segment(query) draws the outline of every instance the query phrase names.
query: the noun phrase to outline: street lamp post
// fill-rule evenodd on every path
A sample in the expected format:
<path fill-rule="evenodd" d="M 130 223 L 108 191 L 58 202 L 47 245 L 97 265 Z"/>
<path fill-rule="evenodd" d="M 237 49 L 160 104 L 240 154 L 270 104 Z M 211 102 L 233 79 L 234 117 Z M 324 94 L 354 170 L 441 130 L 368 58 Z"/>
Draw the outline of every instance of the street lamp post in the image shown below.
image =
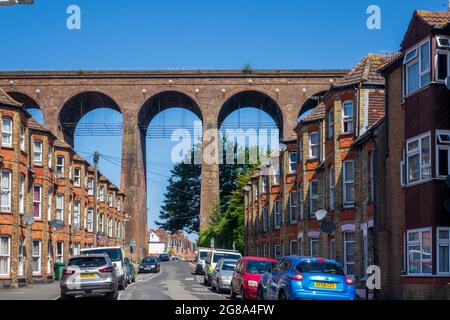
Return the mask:
<path fill-rule="evenodd" d="M 94 235 L 93 240 L 93 244 L 94 248 L 97 247 L 97 195 L 98 189 L 97 191 L 98 185 L 98 172 L 97 168 L 100 154 L 96 151 L 93 153 L 94 171 L 94 199 L 93 220 L 93 233 Z"/>

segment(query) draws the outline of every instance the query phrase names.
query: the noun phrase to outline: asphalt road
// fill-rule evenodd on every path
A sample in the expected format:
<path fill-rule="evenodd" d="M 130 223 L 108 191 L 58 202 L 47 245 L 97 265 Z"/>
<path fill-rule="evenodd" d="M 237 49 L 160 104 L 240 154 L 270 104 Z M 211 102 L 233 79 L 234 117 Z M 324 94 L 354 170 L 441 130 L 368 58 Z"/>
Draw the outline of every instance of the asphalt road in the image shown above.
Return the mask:
<path fill-rule="evenodd" d="M 203 285 L 203 276 L 198 276 L 193 273 L 194 269 L 193 265 L 186 262 L 179 261 L 161 262 L 161 270 L 159 273 L 141 274 L 137 275 L 136 282 L 128 286 L 125 291 L 120 291 L 119 296 L 119 300 L 228 300 L 228 294 L 218 294 L 211 291 L 211 289 Z"/>

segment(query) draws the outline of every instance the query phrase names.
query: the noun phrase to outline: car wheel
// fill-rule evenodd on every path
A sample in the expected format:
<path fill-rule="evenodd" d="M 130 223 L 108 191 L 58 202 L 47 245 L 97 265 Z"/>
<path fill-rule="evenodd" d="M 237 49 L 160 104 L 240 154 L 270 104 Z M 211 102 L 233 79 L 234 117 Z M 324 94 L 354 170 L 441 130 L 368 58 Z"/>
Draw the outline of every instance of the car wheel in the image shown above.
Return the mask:
<path fill-rule="evenodd" d="M 242 287 L 241 286 L 240 295 L 241 300 L 246 300 L 246 298 L 244 292 L 244 288 Z"/>
<path fill-rule="evenodd" d="M 222 290 L 219 285 L 218 283 L 217 286 L 217 293 L 221 293 L 222 291 Z"/>
<path fill-rule="evenodd" d="M 126 283 L 126 282 L 125 278 L 124 278 L 119 285 L 119 290 L 125 290 L 126 286 L 127 286 Z"/>
<path fill-rule="evenodd" d="M 136 282 L 136 277 L 134 274 L 132 280 L 133 283 Z"/>
<path fill-rule="evenodd" d="M 279 295 L 279 299 L 277 300 L 287 300 L 287 299 L 286 295 L 284 291 L 281 291 Z"/>
<path fill-rule="evenodd" d="M 107 298 L 105 299 L 112 300 L 118 300 L 118 290 L 113 291 L 115 292 L 110 293 L 105 296 Z"/>
<path fill-rule="evenodd" d="M 236 299 L 236 293 L 234 291 L 232 286 L 231 285 L 230 294 L 230 299 L 232 300 Z"/>

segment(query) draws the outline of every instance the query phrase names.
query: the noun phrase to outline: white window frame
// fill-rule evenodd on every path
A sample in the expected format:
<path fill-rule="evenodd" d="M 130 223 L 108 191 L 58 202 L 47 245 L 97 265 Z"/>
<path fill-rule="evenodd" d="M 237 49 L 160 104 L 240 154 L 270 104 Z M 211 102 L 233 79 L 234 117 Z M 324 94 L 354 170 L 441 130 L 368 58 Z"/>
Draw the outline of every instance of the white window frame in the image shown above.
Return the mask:
<path fill-rule="evenodd" d="M 449 252 L 449 259 L 448 263 L 450 267 L 450 239 L 440 239 L 439 236 L 440 231 L 444 231 L 449 233 L 449 237 L 450 235 L 450 227 L 438 227 L 436 236 L 437 240 L 436 249 L 437 265 L 436 269 L 438 275 L 446 275 L 446 276 L 450 275 L 450 268 L 448 272 L 446 272 L 440 271 L 440 254 L 439 250 L 441 246 L 446 247 Z"/>
<path fill-rule="evenodd" d="M 268 176 L 267 175 L 263 175 L 265 176 L 262 176 L 261 182 L 262 186 L 262 193 L 267 193 L 268 180 Z"/>
<path fill-rule="evenodd" d="M 74 216 L 73 223 L 74 226 L 80 227 L 81 224 L 80 223 L 81 203 L 79 200 L 75 200 L 74 202 L 74 206 L 73 215 Z"/>
<path fill-rule="evenodd" d="M 94 196 L 94 179 L 88 178 L 87 183 L 88 195 L 90 196 Z"/>
<path fill-rule="evenodd" d="M 297 222 L 297 211 L 298 201 L 297 197 L 298 195 L 297 191 L 290 191 L 289 194 L 289 204 L 290 224 L 298 223 Z"/>
<path fill-rule="evenodd" d="M 57 194 L 56 197 L 56 219 L 59 220 L 64 221 L 64 194 Z"/>
<path fill-rule="evenodd" d="M 281 200 L 275 200 L 273 203 L 273 209 L 274 225 L 274 229 L 280 229 L 282 223 L 282 219 L 281 214 L 282 216 L 281 204 Z"/>
<path fill-rule="evenodd" d="M 443 150 L 447 152 L 447 171 L 449 175 L 450 173 L 450 141 L 445 141 L 441 139 L 441 136 L 446 136 L 450 137 L 450 131 L 446 130 L 436 130 L 436 138 L 435 136 L 436 144 L 436 154 L 435 158 L 436 158 L 435 162 L 436 168 L 436 177 L 440 179 L 444 179 L 448 176 L 446 175 L 442 175 L 441 176 L 440 171 L 439 152 L 439 151 Z"/>
<path fill-rule="evenodd" d="M 2 146 L 5 147 L 12 147 L 13 143 L 13 119 L 9 117 L 2 117 Z M 10 130 L 6 130 L 5 122 L 9 122 L 9 126 Z"/>
<path fill-rule="evenodd" d="M 87 228 L 88 232 L 93 232 L 93 213 L 94 215 L 93 209 L 89 208 L 88 207 L 87 214 Z"/>
<path fill-rule="evenodd" d="M 64 241 L 57 241 L 56 244 L 56 257 L 55 262 L 59 263 L 63 263 L 64 261 Z"/>
<path fill-rule="evenodd" d="M 2 236 L 4 235 L 0 236 L 0 248 L 1 246 L 1 242 L 6 240 L 7 246 L 7 251 L 6 253 L 2 253 L 0 250 L 0 258 L 6 259 L 6 273 L 0 273 L 0 277 L 8 277 L 10 276 L 11 262 L 11 240 L 10 236 Z"/>
<path fill-rule="evenodd" d="M 310 218 L 315 218 L 315 216 L 316 212 L 313 212 L 313 201 L 317 201 L 319 204 L 320 193 L 320 189 L 319 180 L 312 180 L 309 182 L 309 186 L 310 204 L 309 202 L 310 210 Z M 313 194 L 312 190 L 313 190 L 312 184 L 317 183 L 317 194 Z"/>
<path fill-rule="evenodd" d="M 53 146 L 49 144 L 48 147 L 48 168 L 51 169 L 52 169 L 52 165 L 53 153 Z"/>
<path fill-rule="evenodd" d="M 113 220 L 114 219 L 110 218 L 108 220 L 108 237 L 113 237 Z"/>
<path fill-rule="evenodd" d="M 334 204 L 335 199 L 334 195 L 335 185 L 335 169 L 334 167 L 330 167 L 328 172 L 329 172 L 328 176 L 329 178 L 329 208 L 330 210 L 334 210 L 335 209 Z"/>
<path fill-rule="evenodd" d="M 318 159 L 320 156 L 320 136 L 318 131 L 314 131 L 309 133 L 309 155 L 310 159 Z M 313 136 L 317 136 L 317 143 L 312 143 L 312 138 Z M 317 155 L 314 155 L 314 151 L 312 150 L 317 150 Z"/>
<path fill-rule="evenodd" d="M 33 143 L 33 163 L 36 165 L 42 165 L 43 161 L 43 142 L 40 140 L 34 140 Z"/>
<path fill-rule="evenodd" d="M 304 195 L 303 184 L 300 185 L 299 196 L 299 218 L 300 220 L 304 220 Z"/>
<path fill-rule="evenodd" d="M 72 255 L 75 256 L 80 255 L 81 248 L 81 244 L 77 242 L 76 242 L 72 244 Z"/>
<path fill-rule="evenodd" d="M 354 160 L 347 160 L 342 162 L 342 169 L 343 175 L 342 173 L 343 181 L 343 207 L 346 208 L 351 208 L 355 206 L 355 199 L 354 201 L 355 193 L 355 164 Z M 351 163 L 353 168 L 353 175 L 352 179 L 347 179 L 346 176 L 346 163 Z M 348 195 L 347 194 L 346 186 L 348 185 L 352 185 L 353 187 L 353 200 L 351 200 L 347 199 Z"/>
<path fill-rule="evenodd" d="M 105 187 L 102 185 L 101 184 L 98 188 L 98 199 L 100 202 L 104 202 L 105 200 Z"/>
<path fill-rule="evenodd" d="M 263 246 L 263 257 L 268 257 L 268 247 L 267 243 L 264 243 Z"/>
<path fill-rule="evenodd" d="M 352 100 L 347 100 L 342 102 L 342 129 L 344 134 L 349 134 L 354 132 L 355 131 L 354 120 L 354 108 L 355 110 L 354 101 Z M 345 115 L 345 106 L 350 104 L 352 108 L 352 114 L 350 115 Z M 345 125 L 350 123 L 351 125 L 351 130 L 345 130 Z M 348 129 L 348 124 L 347 127 Z"/>
<path fill-rule="evenodd" d="M 32 265 L 34 266 L 34 262 L 36 258 L 38 262 L 38 270 L 36 271 L 33 269 L 32 271 L 33 275 L 41 275 L 42 271 L 42 260 L 41 262 L 42 256 L 42 241 L 37 239 L 34 239 L 32 242 L 32 261 L 33 261 Z M 35 254 L 34 249 L 34 244 L 37 243 L 38 245 L 38 254 Z"/>
<path fill-rule="evenodd" d="M 35 204 L 38 204 L 39 214 L 38 216 L 35 216 L 36 219 L 41 220 L 42 218 L 42 193 L 43 189 L 42 185 L 38 184 L 34 184 L 33 187 L 32 191 L 34 192 L 32 193 L 33 199 L 33 216 L 34 214 L 34 208 Z M 36 200 L 34 196 L 36 187 L 39 188 L 39 199 Z"/>
<path fill-rule="evenodd" d="M 26 130 L 24 125 L 22 124 L 21 123 L 20 130 L 20 149 L 21 151 L 25 151 L 25 130 Z"/>
<path fill-rule="evenodd" d="M 18 275 L 19 277 L 24 276 L 24 250 L 25 252 L 24 244 L 24 240 L 21 236 L 19 240 L 18 253 Z"/>
<path fill-rule="evenodd" d="M 65 174 L 65 167 L 64 169 L 65 163 L 65 157 L 62 155 L 57 155 L 56 160 L 56 172 L 59 178 L 64 178 Z M 62 163 L 59 162 L 59 160 L 62 160 Z"/>
<path fill-rule="evenodd" d="M 113 207 L 113 193 L 109 192 L 111 193 L 108 193 L 108 205 L 109 207 Z"/>
<path fill-rule="evenodd" d="M 344 263 L 343 264 L 344 268 L 344 272 L 348 275 L 349 274 L 348 270 L 348 266 L 350 265 L 354 266 L 355 269 L 356 267 L 356 261 L 357 257 L 356 246 L 356 233 L 352 231 L 348 231 L 350 232 L 344 232 L 343 234 L 343 238 L 344 254 L 343 259 Z M 347 245 L 353 243 L 355 247 L 354 258 L 355 258 L 353 262 L 347 261 Z M 354 238 L 353 240 L 348 240 L 347 241 L 346 236 L 350 234 L 351 234 L 355 237 Z"/>
<path fill-rule="evenodd" d="M 289 173 L 294 173 L 296 172 L 297 162 L 297 152 L 295 151 L 291 151 L 288 153 L 289 161 Z M 295 157 L 292 157 L 293 156 Z M 293 158 L 295 159 L 292 159 Z"/>
<path fill-rule="evenodd" d="M 425 86 L 431 83 L 431 74 L 430 77 L 430 81 L 427 83 L 422 83 L 422 78 L 431 72 L 431 49 L 430 40 L 427 36 L 427 38 L 420 42 L 408 51 L 405 54 L 403 63 L 404 69 L 403 73 L 404 89 L 403 95 L 406 97 L 415 93 L 421 89 Z M 414 64 L 418 63 L 419 72 L 418 77 L 419 83 L 419 87 L 415 91 L 410 91 L 408 85 L 408 71 Z M 428 57 L 429 55 L 428 69 L 422 71 L 421 49 L 424 45 L 428 45 Z M 407 56 L 414 51 L 416 53 L 411 57 Z"/>
<path fill-rule="evenodd" d="M 279 185 L 280 183 L 280 166 L 278 165 L 274 165 L 274 170 L 273 168 L 274 172 L 273 177 L 272 183 L 273 181 L 273 185 Z"/>
<path fill-rule="evenodd" d="M 425 275 L 432 275 L 432 271 L 431 273 L 424 273 L 422 269 L 422 264 L 424 260 L 431 260 L 431 264 L 433 258 L 432 256 L 433 252 L 432 248 L 433 244 L 432 241 L 433 237 L 432 228 L 420 228 L 418 229 L 413 229 L 407 230 L 406 235 L 406 271 L 408 275 L 420 276 Z M 422 254 L 421 254 L 420 263 L 419 261 L 420 267 L 420 272 L 418 273 L 411 273 L 409 268 L 410 264 L 410 260 L 409 247 L 412 246 L 417 246 L 417 244 L 420 248 L 420 252 L 422 253 L 423 249 L 423 233 L 426 232 L 430 232 L 430 243 L 431 247 L 430 254 L 430 259 L 422 259 Z M 408 236 L 412 233 L 419 233 L 419 240 L 415 241 L 410 241 Z"/>
<path fill-rule="evenodd" d="M 431 132 L 428 132 L 409 139 L 406 142 L 406 173 L 407 175 L 406 180 L 407 186 L 409 186 L 429 181 L 432 179 L 431 167 L 432 157 Z M 410 178 L 409 167 L 410 163 L 409 158 L 419 154 L 419 180 L 410 182 Z M 422 141 L 423 138 L 428 138 L 429 141 L 430 155 L 429 154 L 430 159 L 429 164 L 423 165 Z M 409 144 L 414 142 L 418 140 L 418 145 L 417 149 L 410 151 L 408 149 Z M 424 169 L 430 169 L 430 176 L 427 178 L 423 178 L 422 173 Z"/>
<path fill-rule="evenodd" d="M 74 186 L 76 187 L 80 187 L 81 185 L 81 168 L 79 167 L 75 167 L 74 170 Z"/>
<path fill-rule="evenodd" d="M 11 212 L 12 210 L 12 202 L 11 204 L 12 198 L 12 172 L 9 170 L 5 169 L 0 171 L 0 191 L 1 195 L 0 200 L 0 212 Z M 8 177 L 7 185 L 3 184 L 4 176 Z M 3 203 L 5 202 L 1 199 L 6 200 L 7 203 Z"/>
<path fill-rule="evenodd" d="M 274 258 L 277 259 L 281 258 L 282 256 L 281 248 L 281 244 L 279 243 L 275 243 L 274 246 Z M 279 251 L 279 254 L 276 252 Z"/>
<path fill-rule="evenodd" d="M 50 221 L 52 220 L 52 201 L 53 195 L 51 190 L 48 191 L 47 200 L 47 220 Z"/>
<path fill-rule="evenodd" d="M 23 214 L 25 211 L 25 179 L 26 179 L 25 175 L 21 174 L 19 174 L 19 213 Z"/>
<path fill-rule="evenodd" d="M 319 238 L 317 237 L 310 237 L 309 240 L 309 252 L 311 257 L 319 257 L 320 255 L 320 247 Z M 313 244 L 317 244 L 317 252 L 318 253 L 314 254 L 313 249 Z"/>
<path fill-rule="evenodd" d="M 443 48 L 450 49 L 450 45 L 444 45 L 442 42 L 441 44 L 441 39 L 445 39 L 446 40 L 450 43 L 450 38 L 449 36 L 437 35 L 436 38 L 437 42 L 437 46 L 440 48 Z"/>
<path fill-rule="evenodd" d="M 435 67 L 436 73 L 435 72 L 436 81 L 439 82 L 444 83 L 445 81 L 445 79 L 441 79 L 441 77 L 439 73 L 439 55 L 446 55 L 447 59 L 447 77 L 450 76 L 450 51 L 446 50 L 438 49 L 436 51 L 435 63 Z"/>
<path fill-rule="evenodd" d="M 47 245 L 47 274 L 51 274 L 52 273 L 53 261 L 53 248 L 52 241 L 50 240 L 48 240 Z"/>
<path fill-rule="evenodd" d="M 334 111 L 335 110 L 331 109 L 330 110 L 327 114 L 327 137 L 330 139 L 334 137 Z"/>

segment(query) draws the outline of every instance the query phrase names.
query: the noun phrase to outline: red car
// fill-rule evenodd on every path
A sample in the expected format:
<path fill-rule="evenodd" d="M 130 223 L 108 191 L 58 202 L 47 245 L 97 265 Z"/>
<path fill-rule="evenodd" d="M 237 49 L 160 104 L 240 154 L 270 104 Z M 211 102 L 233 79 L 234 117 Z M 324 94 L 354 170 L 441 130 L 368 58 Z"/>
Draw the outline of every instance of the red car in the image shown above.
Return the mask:
<path fill-rule="evenodd" d="M 267 270 L 273 264 L 277 262 L 277 260 L 269 258 L 248 256 L 240 258 L 234 271 L 231 283 L 231 291 L 230 298 L 235 299 L 237 294 L 239 294 L 242 300 L 249 299 L 256 300 L 257 296 L 257 289 L 260 278 Z"/>

